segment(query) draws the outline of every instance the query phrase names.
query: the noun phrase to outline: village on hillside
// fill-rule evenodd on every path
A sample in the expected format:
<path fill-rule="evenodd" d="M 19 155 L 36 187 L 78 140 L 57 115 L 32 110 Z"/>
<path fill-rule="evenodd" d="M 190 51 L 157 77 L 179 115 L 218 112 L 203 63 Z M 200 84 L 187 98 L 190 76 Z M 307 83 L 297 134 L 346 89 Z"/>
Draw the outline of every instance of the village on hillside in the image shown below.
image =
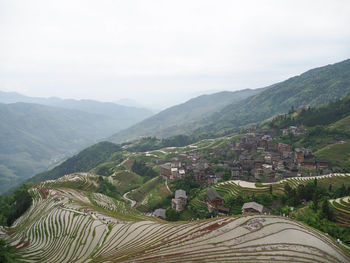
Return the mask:
<path fill-rule="evenodd" d="M 242 180 L 255 183 L 270 183 L 293 177 L 305 177 L 322 175 L 340 171 L 337 167 L 330 169 L 328 160 L 318 160 L 313 154 L 311 149 L 305 148 L 293 148 L 292 146 L 278 141 L 279 137 L 291 134 L 296 137 L 301 136 L 306 134 L 306 130 L 291 125 L 289 128 L 281 130 L 276 134 L 275 130 L 250 130 L 243 136 L 233 142 L 229 140 L 224 145 L 204 151 L 196 150 L 185 153 L 178 154 L 169 161 L 165 160 L 159 161 L 160 169 L 160 175 L 167 180 L 173 181 L 179 179 L 183 179 L 189 175 L 203 187 L 209 187 L 228 180 Z M 229 210 L 224 205 L 224 200 L 214 189 L 208 188 L 205 201 L 210 213 L 214 210 L 220 214 L 228 214 Z M 181 189 L 177 189 L 172 200 L 172 207 L 175 211 L 180 212 L 184 210 L 187 202 L 186 192 Z M 267 210 L 259 204 L 253 202 L 245 204 L 242 208 L 242 215 L 247 211 L 258 213 L 268 212 Z M 155 211 L 155 216 L 165 219 L 165 209 L 159 209 Z"/>
<path fill-rule="evenodd" d="M 254 182 L 274 182 L 283 179 L 293 177 L 298 177 L 315 176 L 339 171 L 338 167 L 330 170 L 328 160 L 317 160 L 313 154 L 311 149 L 303 148 L 297 148 L 293 149 L 292 146 L 284 143 L 276 142 L 277 137 L 273 130 L 252 130 L 235 142 L 236 143 L 227 142 L 225 147 L 220 147 L 212 149 L 208 152 L 192 151 L 188 153 L 178 155 L 160 166 L 160 175 L 167 179 L 172 180 L 181 178 L 185 178 L 187 174 L 193 174 L 196 181 L 202 186 L 209 186 L 217 184 L 221 180 L 236 179 Z M 290 128 L 282 130 L 283 135 L 291 133 L 295 136 L 305 134 L 305 130 L 292 126 Z M 215 159 L 214 163 L 210 159 Z"/>

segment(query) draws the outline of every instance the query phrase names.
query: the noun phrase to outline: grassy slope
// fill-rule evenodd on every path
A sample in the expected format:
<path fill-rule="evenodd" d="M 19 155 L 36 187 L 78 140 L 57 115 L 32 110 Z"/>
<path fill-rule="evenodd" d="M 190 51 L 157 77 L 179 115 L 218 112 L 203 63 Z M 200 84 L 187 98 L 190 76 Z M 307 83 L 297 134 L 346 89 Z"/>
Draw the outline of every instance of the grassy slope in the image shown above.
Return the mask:
<path fill-rule="evenodd" d="M 128 196 L 139 203 L 136 206 L 139 210 L 144 211 L 152 211 L 156 207 L 164 202 L 171 194 L 168 190 L 165 185 L 165 180 L 160 176 L 150 180 L 134 191 Z"/>
<path fill-rule="evenodd" d="M 350 130 L 350 115 L 338 121 L 332 125 L 330 126 L 333 128 L 341 129 L 345 129 Z"/>
<path fill-rule="evenodd" d="M 350 142 L 346 142 L 342 144 L 335 144 L 329 145 L 315 152 L 315 154 L 318 159 L 322 159 L 329 160 L 330 164 L 333 166 L 338 166 L 343 168 L 348 171 L 350 171 Z"/>
<path fill-rule="evenodd" d="M 132 189 L 139 187 L 143 184 L 143 178 L 139 175 L 133 172 L 126 170 L 122 170 L 120 171 L 116 171 L 114 175 L 112 177 L 113 179 L 113 183 L 121 194 L 125 194 L 124 193 L 129 191 Z"/>

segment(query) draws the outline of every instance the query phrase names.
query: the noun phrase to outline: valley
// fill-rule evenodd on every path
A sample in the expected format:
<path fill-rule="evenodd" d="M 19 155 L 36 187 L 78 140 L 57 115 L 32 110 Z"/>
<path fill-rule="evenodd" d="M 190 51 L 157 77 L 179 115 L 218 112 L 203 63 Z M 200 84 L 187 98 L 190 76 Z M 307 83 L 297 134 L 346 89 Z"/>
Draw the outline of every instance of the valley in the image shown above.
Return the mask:
<path fill-rule="evenodd" d="M 350 236 L 349 219 L 350 173 L 349 153 L 350 133 L 348 127 L 350 97 L 341 95 L 346 91 L 335 92 L 330 100 L 319 97 L 312 101 L 294 104 L 286 112 L 278 108 L 255 119 L 245 116 L 251 121 L 235 123 L 225 120 L 224 127 L 220 123 L 229 104 L 236 95 L 235 104 L 261 100 L 278 85 L 255 91 L 247 90 L 236 93 L 221 93 L 200 97 L 160 113 L 110 138 L 112 141 L 125 140 L 119 144 L 103 141 L 88 147 L 50 170 L 39 173 L 8 195 L 0 198 L 0 236 L 16 259 L 22 262 L 211 262 L 350 262 Z M 330 65 L 301 75 L 284 83 L 293 83 L 288 88 L 302 87 L 310 75 L 317 80 L 327 78 Z M 219 112 L 221 116 L 209 131 L 203 125 Z M 206 108 L 206 104 L 227 96 L 222 102 Z M 146 132 L 144 137 L 138 138 L 140 131 Z M 336 67 L 348 65 L 347 60 Z M 320 76 L 318 71 L 324 71 L 326 76 Z M 185 133 L 181 125 L 189 127 Z M 325 103 L 315 106 L 315 101 Z M 175 126 L 181 118 L 182 124 Z M 133 140 L 125 139 L 130 135 Z"/>

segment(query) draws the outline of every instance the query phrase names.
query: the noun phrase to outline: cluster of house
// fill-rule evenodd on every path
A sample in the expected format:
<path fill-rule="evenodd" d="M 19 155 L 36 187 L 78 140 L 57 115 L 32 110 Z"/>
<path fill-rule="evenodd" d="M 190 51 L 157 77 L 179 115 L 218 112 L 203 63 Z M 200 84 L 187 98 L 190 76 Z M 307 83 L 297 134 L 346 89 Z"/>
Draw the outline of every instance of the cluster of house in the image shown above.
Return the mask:
<path fill-rule="evenodd" d="M 197 181 L 202 185 L 207 185 L 209 186 L 217 182 L 216 177 L 212 174 L 210 164 L 206 161 L 202 159 L 202 154 L 195 152 L 191 152 L 187 154 L 181 154 L 176 157 L 172 158 L 171 162 L 160 165 L 160 175 L 167 179 L 173 180 L 183 178 L 185 178 L 187 173 L 192 173 L 196 181 Z"/>
<path fill-rule="evenodd" d="M 286 129 L 282 129 L 282 135 L 284 136 L 289 134 L 293 134 L 294 136 L 298 136 L 305 135 L 307 131 L 305 129 L 296 127 L 297 126 L 290 126 L 290 127 Z"/>
<path fill-rule="evenodd" d="M 274 141 L 273 131 L 263 130 L 249 133 L 236 142 L 230 149 L 239 156 L 238 160 L 233 160 L 232 165 L 227 167 L 231 169 L 231 174 L 233 178 L 241 179 L 246 175 L 252 175 L 254 179 L 257 179 L 267 181 L 272 181 L 289 177 L 315 175 L 321 173 L 327 173 L 331 172 L 328 168 L 328 161 L 324 160 L 317 160 L 310 149 L 302 148 L 297 148 L 293 150 L 291 145 Z M 300 132 L 300 130 L 296 127 L 290 127 L 291 130 Z"/>
<path fill-rule="evenodd" d="M 224 200 L 215 189 L 208 188 L 206 192 L 206 197 L 205 201 L 209 212 L 216 211 L 218 214 L 225 215 L 229 214 L 229 208 L 224 207 Z M 175 191 L 175 198 L 172 199 L 172 207 L 175 211 L 180 212 L 184 210 L 187 203 L 187 196 L 185 191 L 181 189 Z M 268 212 L 262 205 L 255 202 L 249 202 L 243 204 L 242 209 L 242 214 L 260 214 Z M 166 210 L 162 208 L 158 208 L 153 212 L 153 216 L 161 219 L 166 220 Z"/>
<path fill-rule="evenodd" d="M 227 149 L 237 157 L 222 162 L 217 165 L 231 172 L 231 179 L 242 179 L 252 181 L 260 181 L 267 182 L 276 181 L 284 178 L 300 176 L 306 176 L 330 173 L 328 161 L 324 160 L 317 160 L 310 149 L 302 148 L 293 149 L 291 145 L 274 141 L 276 137 L 274 130 L 255 130 L 248 133 L 233 144 L 228 142 L 226 147 L 213 149 L 212 154 L 220 156 L 226 156 Z M 218 180 L 222 178 L 222 173 L 214 173 L 211 168 L 212 164 L 205 159 L 201 153 L 195 152 L 191 152 L 187 154 L 180 154 L 167 163 L 163 163 L 160 167 L 160 174 L 165 178 L 173 180 L 186 177 L 186 174 L 190 173 L 194 175 L 194 179 L 203 186 L 209 186 L 217 184 Z M 292 125 L 287 131 L 297 134 L 304 133 L 304 130 Z"/>

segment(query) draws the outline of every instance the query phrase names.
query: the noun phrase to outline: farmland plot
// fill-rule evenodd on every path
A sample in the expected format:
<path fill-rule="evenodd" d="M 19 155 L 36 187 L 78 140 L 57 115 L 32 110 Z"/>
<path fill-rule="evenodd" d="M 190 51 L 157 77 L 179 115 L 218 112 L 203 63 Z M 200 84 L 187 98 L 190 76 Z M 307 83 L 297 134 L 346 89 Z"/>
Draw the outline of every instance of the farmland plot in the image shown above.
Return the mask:
<path fill-rule="evenodd" d="M 1 229 L 0 235 L 18 249 L 25 262 L 195 262 L 291 262 L 350 262 L 350 257 L 338 244 L 325 235 L 293 220 L 287 218 L 271 216 L 223 217 L 195 221 L 170 223 L 145 216 L 136 220 L 122 220 L 115 216 L 113 221 L 113 213 L 126 208 L 111 198 L 99 193 L 88 193 L 74 189 L 55 187 L 55 182 L 38 184 L 30 190 L 34 201 L 32 207 L 9 228 Z M 73 179 L 85 184 L 90 181 L 88 180 Z M 63 181 L 73 177 L 67 177 Z"/>

